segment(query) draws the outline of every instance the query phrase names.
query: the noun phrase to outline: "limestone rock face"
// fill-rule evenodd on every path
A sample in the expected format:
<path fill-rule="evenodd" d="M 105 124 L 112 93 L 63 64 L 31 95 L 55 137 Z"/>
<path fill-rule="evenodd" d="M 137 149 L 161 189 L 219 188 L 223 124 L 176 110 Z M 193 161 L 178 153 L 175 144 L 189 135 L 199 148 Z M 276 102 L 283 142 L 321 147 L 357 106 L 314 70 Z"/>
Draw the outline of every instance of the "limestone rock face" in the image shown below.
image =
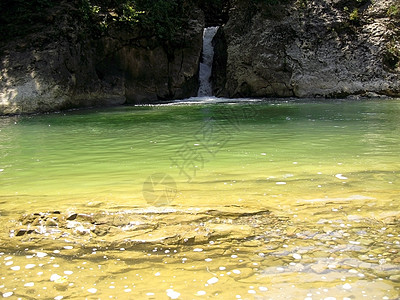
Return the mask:
<path fill-rule="evenodd" d="M 392 96 L 400 96 L 400 70 L 399 66 L 400 46 L 399 14 L 395 12 L 399 5 L 398 0 L 370 1 L 323 0 L 305 1 L 291 1 L 287 4 L 274 6 L 263 5 L 255 6 L 249 2 L 238 0 L 233 3 L 228 23 L 221 29 L 226 41 L 226 47 L 217 53 L 215 57 L 226 58 L 225 72 L 218 71 L 214 72 L 214 91 L 218 96 L 239 97 L 265 97 L 272 96 L 285 97 L 289 96 L 302 97 L 341 97 L 349 95 L 371 95 L 380 94 Z"/>
<path fill-rule="evenodd" d="M 17 39 L 5 45 L 0 43 L 0 115 L 11 114 L 44 112 L 77 107 L 100 106 L 158 101 L 158 100 L 184 98 L 196 95 L 198 87 L 198 67 L 201 53 L 204 18 L 202 11 L 194 9 L 189 24 L 180 34 L 173 45 L 148 36 L 143 32 L 114 31 L 100 37 L 87 36 L 82 24 L 74 16 L 76 10 L 73 5 L 62 4 L 51 18 L 52 25 L 43 28 L 42 32 L 36 31 L 23 39 Z"/>
<path fill-rule="evenodd" d="M 180 37 L 179 46 L 165 45 L 161 45 L 155 41 L 141 40 L 138 46 L 123 46 L 114 53 L 113 58 L 124 72 L 125 84 L 125 95 L 128 103 L 146 103 L 169 99 L 180 99 L 197 95 L 198 85 L 198 71 L 201 54 L 204 23 L 203 19 L 198 20 L 192 20 Z"/>
<path fill-rule="evenodd" d="M 79 44 L 72 47 L 69 43 L 64 45 L 56 44 L 50 45 L 50 49 L 37 50 L 33 48 L 23 52 L 13 51 L 3 56 L 0 65 L 1 70 L 0 93 L 0 114 L 11 114 L 43 112 L 76 107 L 123 104 L 125 100 L 123 87 L 124 79 L 119 77 L 114 83 L 100 80 L 96 74 L 93 55 L 88 48 L 83 50 Z"/>
<path fill-rule="evenodd" d="M 96 50 L 94 39 L 84 35 L 84 29 L 76 17 L 76 8 L 72 5 L 64 2 L 48 16 L 50 24 L 45 24 L 35 29 L 32 33 L 0 45 L 0 114 L 36 113 L 76 107 L 82 107 L 125 103 L 124 90 L 124 78 L 100 79 L 96 71 Z"/>

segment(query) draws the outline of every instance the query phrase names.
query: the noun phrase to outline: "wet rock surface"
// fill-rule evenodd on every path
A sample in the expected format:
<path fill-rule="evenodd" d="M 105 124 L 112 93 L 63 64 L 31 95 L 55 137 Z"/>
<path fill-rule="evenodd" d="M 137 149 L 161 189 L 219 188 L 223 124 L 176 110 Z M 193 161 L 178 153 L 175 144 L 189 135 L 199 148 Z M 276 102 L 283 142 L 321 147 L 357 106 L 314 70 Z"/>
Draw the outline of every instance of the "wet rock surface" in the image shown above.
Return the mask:
<path fill-rule="evenodd" d="M 269 211 L 258 211 L 242 213 L 213 210 L 194 211 L 164 210 L 145 211 L 145 210 L 121 212 L 75 213 L 77 212 L 63 213 L 56 211 L 52 212 L 25 214 L 18 220 L 10 220 L 10 224 L 13 224 L 13 228 L 9 229 L 9 238 L 18 239 L 19 247 L 23 247 L 28 245 L 33 246 L 38 242 L 54 241 L 77 244 L 85 248 L 90 248 L 101 243 L 102 247 L 133 249 L 143 247 L 150 247 L 155 244 L 170 245 L 192 245 L 206 243 L 211 240 L 236 241 L 251 239 L 261 234 L 263 229 L 283 220 L 281 218 L 271 215 Z"/>

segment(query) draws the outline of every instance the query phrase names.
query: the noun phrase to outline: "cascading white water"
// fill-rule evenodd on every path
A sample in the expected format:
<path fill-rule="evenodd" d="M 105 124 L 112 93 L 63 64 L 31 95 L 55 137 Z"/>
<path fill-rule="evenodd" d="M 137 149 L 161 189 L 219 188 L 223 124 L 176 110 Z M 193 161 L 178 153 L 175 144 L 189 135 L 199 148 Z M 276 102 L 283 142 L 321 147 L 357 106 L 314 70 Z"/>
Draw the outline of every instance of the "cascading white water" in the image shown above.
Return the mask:
<path fill-rule="evenodd" d="M 202 61 L 200 64 L 199 76 L 199 80 L 200 84 L 198 92 L 198 97 L 205 96 L 212 96 L 212 86 L 210 81 L 214 54 L 214 48 L 212 44 L 212 41 L 219 27 L 217 26 L 215 27 L 208 27 L 204 29 L 203 36 L 203 54 Z"/>

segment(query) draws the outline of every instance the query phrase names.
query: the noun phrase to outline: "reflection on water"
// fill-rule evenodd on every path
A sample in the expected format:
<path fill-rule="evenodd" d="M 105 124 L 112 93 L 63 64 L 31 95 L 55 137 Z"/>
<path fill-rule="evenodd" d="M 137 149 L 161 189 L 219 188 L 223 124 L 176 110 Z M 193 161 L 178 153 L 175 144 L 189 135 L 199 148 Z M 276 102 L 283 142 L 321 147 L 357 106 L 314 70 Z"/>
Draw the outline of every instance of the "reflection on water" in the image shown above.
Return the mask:
<path fill-rule="evenodd" d="M 180 299 L 214 298 L 227 299 L 397 299 L 400 295 L 400 206 L 399 202 L 400 100 L 342 101 L 326 101 L 322 102 L 241 100 L 198 98 L 157 106 L 127 107 L 0 119 L 0 222 L 3 229 L 0 235 L 0 292 L 3 297 L 65 299 L 83 298 Z"/>

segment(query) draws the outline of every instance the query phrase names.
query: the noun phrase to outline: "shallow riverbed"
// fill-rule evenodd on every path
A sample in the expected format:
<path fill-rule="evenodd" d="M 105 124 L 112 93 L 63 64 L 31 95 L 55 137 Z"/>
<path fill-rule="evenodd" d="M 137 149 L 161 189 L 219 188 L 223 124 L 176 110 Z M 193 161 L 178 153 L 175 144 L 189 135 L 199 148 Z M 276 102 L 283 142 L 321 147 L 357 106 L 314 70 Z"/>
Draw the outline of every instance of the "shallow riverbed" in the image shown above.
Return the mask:
<path fill-rule="evenodd" d="M 27 299 L 208 299 L 397 299 L 400 295 L 400 100 L 330 101 L 303 101 L 197 98 L 162 105 L 126 107 L 56 113 L 45 115 L 0 118 L 0 253 L 0 293 L 5 297 Z"/>

